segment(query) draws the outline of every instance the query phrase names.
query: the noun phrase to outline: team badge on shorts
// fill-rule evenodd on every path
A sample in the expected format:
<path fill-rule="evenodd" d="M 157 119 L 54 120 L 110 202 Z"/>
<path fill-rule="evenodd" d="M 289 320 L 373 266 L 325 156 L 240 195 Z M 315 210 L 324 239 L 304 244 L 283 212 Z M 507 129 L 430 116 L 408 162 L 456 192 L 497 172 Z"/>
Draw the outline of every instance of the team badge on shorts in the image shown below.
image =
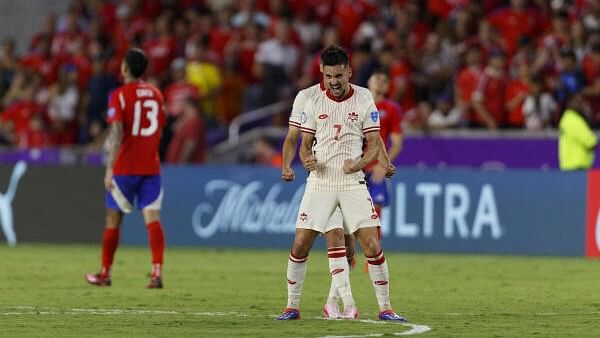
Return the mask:
<path fill-rule="evenodd" d="M 371 111 L 371 118 L 373 122 L 377 122 L 377 121 L 379 118 L 379 113 L 377 111 L 373 111 L 372 113 Z"/>
<path fill-rule="evenodd" d="M 356 112 L 352 112 L 348 114 L 348 117 L 347 117 L 350 122 L 355 123 L 358 119 L 359 116 L 358 115 Z"/>
<path fill-rule="evenodd" d="M 307 116 L 305 112 L 302 112 L 301 115 L 301 122 L 302 124 L 306 123 L 307 119 Z"/>
<path fill-rule="evenodd" d="M 304 222 L 308 219 L 308 215 L 306 213 L 302 212 L 301 214 L 300 212 L 299 219 Z"/>

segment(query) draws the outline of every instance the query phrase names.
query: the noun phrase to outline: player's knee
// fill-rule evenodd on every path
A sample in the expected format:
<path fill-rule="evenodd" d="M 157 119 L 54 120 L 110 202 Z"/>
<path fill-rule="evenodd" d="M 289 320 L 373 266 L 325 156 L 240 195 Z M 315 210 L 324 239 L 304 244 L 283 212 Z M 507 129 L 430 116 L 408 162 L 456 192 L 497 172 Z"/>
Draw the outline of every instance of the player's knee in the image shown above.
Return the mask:
<path fill-rule="evenodd" d="M 299 237 L 297 236 L 294 241 L 291 250 L 292 255 L 296 257 L 304 257 L 308 256 L 311 247 L 311 243 L 303 238 L 304 237 Z"/>
<path fill-rule="evenodd" d="M 325 236 L 328 248 L 345 246 L 344 239 L 344 234 L 343 229 L 334 229 L 325 233 Z"/>
<path fill-rule="evenodd" d="M 374 236 L 370 236 L 362 241 L 361 242 L 363 251 L 366 256 L 371 256 L 376 255 L 381 252 L 381 245 L 379 240 L 377 236 L 373 235 Z"/>
<path fill-rule="evenodd" d="M 106 213 L 106 228 L 117 228 L 120 226 L 122 219 L 122 214 L 120 211 L 116 210 L 108 209 Z"/>
<path fill-rule="evenodd" d="M 300 243 L 295 241 L 291 249 L 291 253 L 294 257 L 301 258 L 308 256 L 310 249 L 308 246 L 303 243 Z"/>

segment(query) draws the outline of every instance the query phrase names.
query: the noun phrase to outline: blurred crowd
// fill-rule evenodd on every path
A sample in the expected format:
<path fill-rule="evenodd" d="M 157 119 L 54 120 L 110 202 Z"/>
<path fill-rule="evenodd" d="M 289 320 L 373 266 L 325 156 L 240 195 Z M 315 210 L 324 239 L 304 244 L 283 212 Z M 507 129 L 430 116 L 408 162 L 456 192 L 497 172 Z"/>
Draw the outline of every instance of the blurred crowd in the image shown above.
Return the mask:
<path fill-rule="evenodd" d="M 0 142 L 22 148 L 37 148 L 49 146 L 83 145 L 92 150 L 100 149 L 103 142 L 108 94 L 120 83 L 119 64 L 126 50 L 136 45 L 146 51 L 151 63 L 145 78 L 160 87 L 165 95 L 168 118 L 161 155 L 167 162 L 203 162 L 206 148 L 224 138 L 227 125 L 238 115 L 294 96 L 295 92 L 319 81 L 319 53 L 324 46 L 337 43 L 350 51 L 354 83 L 364 86 L 373 70 L 386 68 L 392 80 L 388 96 L 401 105 L 404 129 L 434 130 L 449 128 L 512 128 L 536 131 L 556 127 L 568 97 L 575 93 L 584 94 L 591 126 L 600 128 L 600 0 L 422 0 L 73 0 L 65 13 L 51 13 L 33 24 L 41 27 L 22 55 L 16 55 L 15 41 L 8 36 L 2 40 L 0 58 Z M 264 123 L 285 126 L 288 112 L 282 112 Z M 188 151 L 190 141 L 200 145 L 195 151 Z"/>

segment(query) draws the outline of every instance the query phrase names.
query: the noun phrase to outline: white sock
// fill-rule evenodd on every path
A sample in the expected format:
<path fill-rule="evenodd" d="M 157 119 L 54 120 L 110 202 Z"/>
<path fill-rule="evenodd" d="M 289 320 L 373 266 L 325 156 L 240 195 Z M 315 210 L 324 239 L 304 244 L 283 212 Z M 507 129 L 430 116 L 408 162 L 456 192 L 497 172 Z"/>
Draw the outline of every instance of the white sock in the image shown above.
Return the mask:
<path fill-rule="evenodd" d="M 327 304 L 334 306 L 338 305 L 338 303 L 341 299 L 339 293 L 332 280 L 331 284 L 327 301 Z M 346 258 L 349 266 L 349 272 L 351 272 L 352 268 L 352 263 L 354 259 L 354 255 L 348 256 L 348 254 L 346 254 Z"/>
<path fill-rule="evenodd" d="M 382 251 L 379 254 L 372 257 L 367 257 L 369 277 L 372 280 L 375 293 L 380 310 L 383 311 L 391 309 L 390 299 L 389 298 L 389 275 L 387 263 Z"/>
<path fill-rule="evenodd" d="M 337 247 L 333 248 L 329 248 L 328 252 L 330 273 L 332 278 L 332 288 L 336 289 L 343 302 L 345 308 L 348 307 L 354 306 L 355 304 L 352 294 L 349 276 L 349 266 L 346 257 L 346 252 L 345 247 Z M 337 303 L 331 303 L 336 305 Z M 330 294 L 331 296 L 331 289 Z"/>
<path fill-rule="evenodd" d="M 294 257 L 290 252 L 288 263 L 287 274 L 288 302 L 287 303 L 287 308 L 299 309 L 301 293 L 302 286 L 305 278 L 307 263 L 308 256 L 301 258 Z"/>
<path fill-rule="evenodd" d="M 340 298 L 338 292 L 338 291 L 332 279 L 330 287 L 329 294 L 327 300 L 327 304 L 329 304 L 333 306 L 337 306 L 338 302 Z"/>

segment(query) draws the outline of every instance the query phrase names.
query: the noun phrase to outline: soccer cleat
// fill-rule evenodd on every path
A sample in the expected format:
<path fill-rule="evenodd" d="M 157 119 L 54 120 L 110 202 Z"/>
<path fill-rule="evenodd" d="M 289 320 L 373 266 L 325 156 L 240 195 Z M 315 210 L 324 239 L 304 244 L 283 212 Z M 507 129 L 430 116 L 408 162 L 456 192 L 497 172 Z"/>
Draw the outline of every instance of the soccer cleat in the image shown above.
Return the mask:
<path fill-rule="evenodd" d="M 379 320 L 384 321 L 390 321 L 403 322 L 407 322 L 409 321 L 405 318 L 400 316 L 393 311 L 394 310 L 388 309 L 390 310 L 386 310 L 379 313 Z"/>
<path fill-rule="evenodd" d="M 283 312 L 280 316 L 276 317 L 276 320 L 286 321 L 291 320 L 298 320 L 302 317 L 300 317 L 300 313 L 298 309 L 290 308 L 285 308 Z"/>
<path fill-rule="evenodd" d="M 342 316 L 341 314 L 341 318 L 346 319 L 359 319 L 359 314 L 358 310 L 356 306 L 352 306 L 348 307 L 345 307 Z"/>
<path fill-rule="evenodd" d="M 148 283 L 147 288 L 152 289 L 162 289 L 163 287 L 162 281 L 161 277 L 157 276 L 155 277 L 151 277 L 149 284 Z"/>
<path fill-rule="evenodd" d="M 90 284 L 98 286 L 110 286 L 111 284 L 111 280 L 109 276 L 98 273 L 96 274 L 90 273 L 86 273 L 84 276 L 85 280 Z"/>
<path fill-rule="evenodd" d="M 326 318 L 333 319 L 340 318 L 341 314 L 337 305 L 333 305 L 328 303 L 326 303 L 323 308 L 323 317 Z"/>

